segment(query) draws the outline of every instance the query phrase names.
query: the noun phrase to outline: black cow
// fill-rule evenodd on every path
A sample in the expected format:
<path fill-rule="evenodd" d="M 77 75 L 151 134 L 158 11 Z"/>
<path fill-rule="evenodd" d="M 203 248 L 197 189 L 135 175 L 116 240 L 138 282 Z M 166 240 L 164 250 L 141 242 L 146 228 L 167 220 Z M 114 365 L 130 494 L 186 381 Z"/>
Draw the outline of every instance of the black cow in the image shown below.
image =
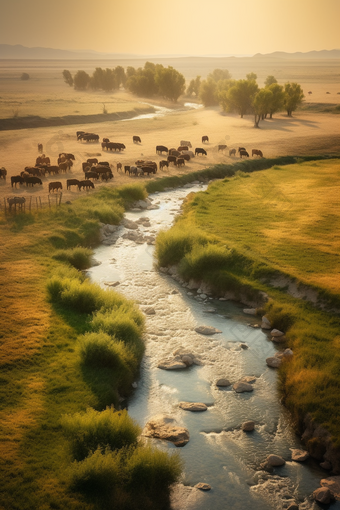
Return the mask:
<path fill-rule="evenodd" d="M 88 171 L 86 172 L 85 173 L 85 178 L 86 180 L 90 179 L 94 179 L 98 180 L 99 178 L 99 174 L 97 172 L 93 171 Z"/>
<path fill-rule="evenodd" d="M 203 155 L 207 155 L 207 153 L 205 149 L 201 148 L 196 148 L 195 151 L 195 155 L 201 154 Z"/>
<path fill-rule="evenodd" d="M 164 152 L 168 153 L 169 151 L 167 147 L 161 145 L 157 145 L 159 146 L 156 146 L 156 153 L 158 154 L 162 154 L 162 152 Z"/>
<path fill-rule="evenodd" d="M 3 167 L 1 167 L 0 170 L 0 178 L 6 179 L 7 174 L 7 170 Z"/>
<path fill-rule="evenodd" d="M 177 160 L 176 156 L 168 156 L 167 159 L 169 163 L 173 163 L 176 164 L 176 160 Z"/>
<path fill-rule="evenodd" d="M 138 136 L 133 136 L 133 143 L 141 143 L 141 138 Z"/>
<path fill-rule="evenodd" d="M 66 181 L 67 185 L 67 190 L 69 190 L 71 186 L 75 185 L 78 186 L 79 184 L 79 180 L 77 179 L 70 179 Z"/>
<path fill-rule="evenodd" d="M 18 175 L 16 176 L 11 176 L 11 184 L 12 188 L 14 183 L 15 184 L 15 188 L 17 183 L 22 184 L 24 183 L 24 178 L 22 176 Z"/>
<path fill-rule="evenodd" d="M 249 159 L 249 155 L 247 151 L 245 150 L 241 150 L 240 153 L 240 158 L 242 158 L 242 156 L 248 157 Z"/>
<path fill-rule="evenodd" d="M 93 182 L 89 180 L 82 180 L 84 181 L 79 181 L 78 186 L 78 188 L 81 192 L 81 188 L 86 189 L 93 188 L 95 187 Z"/>
<path fill-rule="evenodd" d="M 32 188 L 35 184 L 39 184 L 42 185 L 42 182 L 40 178 L 35 176 L 29 176 L 24 178 L 24 183 L 25 181 L 27 188 L 30 184 Z"/>

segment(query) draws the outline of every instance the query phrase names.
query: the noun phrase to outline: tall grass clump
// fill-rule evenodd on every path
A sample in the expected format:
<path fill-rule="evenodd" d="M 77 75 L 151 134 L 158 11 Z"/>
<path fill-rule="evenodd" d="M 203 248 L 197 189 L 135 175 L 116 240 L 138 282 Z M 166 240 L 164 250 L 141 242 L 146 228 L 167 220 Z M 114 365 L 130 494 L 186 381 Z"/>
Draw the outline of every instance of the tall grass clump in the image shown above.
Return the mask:
<path fill-rule="evenodd" d="M 180 274 L 189 279 L 191 278 L 198 279 L 202 278 L 205 275 L 212 270 L 222 270 L 228 268 L 228 251 L 223 247 L 211 244 L 201 245 L 195 244 L 191 251 L 184 256 L 180 263 L 179 270 Z"/>
<path fill-rule="evenodd" d="M 122 479 L 121 464 L 121 452 L 107 450 L 103 452 L 99 449 L 80 462 L 74 462 L 68 471 L 70 481 L 70 485 L 73 490 L 82 492 L 93 498 L 106 498 L 113 492 L 115 487 L 121 484 Z"/>
<path fill-rule="evenodd" d="M 102 203 L 94 206 L 91 210 L 91 215 L 96 218 L 101 222 L 105 224 L 112 224 L 117 225 L 121 221 L 122 217 L 122 208 L 119 206 L 114 206 L 107 204 Z"/>
<path fill-rule="evenodd" d="M 74 267 L 79 270 L 83 270 L 89 268 L 91 265 L 91 259 L 93 252 L 91 249 L 79 246 L 77 247 L 64 250 L 60 250 L 56 252 L 53 256 L 54 259 L 71 264 Z"/>
<path fill-rule="evenodd" d="M 129 311 L 128 310 L 120 309 L 118 314 L 116 311 L 99 311 L 94 314 L 91 325 L 93 331 L 97 332 L 101 331 L 122 341 L 131 348 L 136 355 L 141 356 L 144 351 L 144 343 L 141 337 L 142 331 L 142 327 L 137 324 L 134 318 L 133 310 Z"/>
<path fill-rule="evenodd" d="M 129 372 L 130 367 L 134 365 L 134 356 L 128 348 L 122 341 L 118 341 L 109 335 L 101 331 L 91 333 L 89 332 L 78 338 L 79 352 L 82 364 L 92 368 L 110 368 L 118 370 L 122 369 Z"/>
<path fill-rule="evenodd" d="M 182 468 L 182 462 L 179 454 L 170 454 L 150 446 L 137 447 L 126 461 L 126 468 L 129 479 L 129 488 L 132 490 L 147 488 L 152 492 L 163 491 L 168 488 L 179 479 Z"/>
<path fill-rule="evenodd" d="M 141 200 L 143 200 L 147 197 L 147 193 L 145 188 L 143 185 L 139 184 L 129 184 L 124 186 L 120 187 L 118 191 L 120 196 L 126 201 L 129 202 Z"/>
<path fill-rule="evenodd" d="M 159 266 L 168 266 L 178 264 L 185 255 L 190 252 L 195 244 L 206 245 L 209 241 L 208 236 L 202 233 L 197 229 L 176 226 L 167 231 L 161 231 L 157 237 L 156 242 L 156 255 Z"/>
<path fill-rule="evenodd" d="M 70 440 L 73 455 L 76 460 L 82 460 L 99 448 L 106 449 L 115 450 L 134 445 L 137 446 L 137 439 L 141 431 L 140 427 L 129 416 L 126 410 L 116 411 L 109 409 L 100 412 L 90 408 L 85 412 L 81 412 L 70 415 L 64 415 L 61 419 L 61 425 L 66 435 Z"/>

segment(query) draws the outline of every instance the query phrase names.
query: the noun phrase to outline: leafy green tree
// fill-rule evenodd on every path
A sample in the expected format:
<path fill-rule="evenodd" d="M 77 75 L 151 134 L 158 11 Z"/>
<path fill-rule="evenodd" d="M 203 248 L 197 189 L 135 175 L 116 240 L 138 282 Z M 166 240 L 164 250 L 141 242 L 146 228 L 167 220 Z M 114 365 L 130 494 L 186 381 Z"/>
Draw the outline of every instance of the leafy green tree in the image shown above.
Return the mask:
<path fill-rule="evenodd" d="M 196 97 L 198 97 L 201 84 L 201 78 L 202 77 L 198 76 L 196 78 L 191 80 L 188 87 L 186 93 L 188 94 L 186 95 L 192 96 L 192 94 L 195 94 Z"/>
<path fill-rule="evenodd" d="M 224 96 L 224 103 L 222 101 L 222 107 L 225 103 L 226 111 L 236 111 L 240 114 L 241 118 L 248 112 L 252 112 L 252 107 L 253 101 L 255 96 L 258 91 L 258 87 L 257 83 L 253 80 L 238 80 L 227 92 Z"/>
<path fill-rule="evenodd" d="M 278 83 L 275 77 L 271 75 L 267 76 L 267 77 L 265 81 L 265 86 L 268 87 L 272 84 L 274 84 Z"/>
<path fill-rule="evenodd" d="M 215 69 L 212 73 L 208 74 L 207 78 L 208 80 L 211 79 L 217 82 L 221 80 L 230 80 L 231 78 L 231 73 L 226 69 Z"/>
<path fill-rule="evenodd" d="M 255 73 L 251 72 L 252 73 L 248 73 L 246 76 L 246 79 L 249 81 L 256 81 L 257 79 L 257 75 Z"/>
<path fill-rule="evenodd" d="M 271 100 L 269 104 L 269 108 L 267 112 L 268 113 L 270 114 L 270 118 L 272 118 L 273 114 L 283 109 L 284 104 L 285 94 L 282 86 L 277 83 L 273 83 L 267 87 L 265 88 L 272 92 L 272 96 Z"/>
<path fill-rule="evenodd" d="M 200 88 L 199 95 L 202 102 L 206 107 L 209 106 L 213 106 L 218 104 L 217 89 L 217 83 L 211 78 L 202 81 Z"/>
<path fill-rule="evenodd" d="M 137 72 L 135 68 L 131 66 L 128 66 L 126 70 L 126 80 L 127 80 L 133 76 L 137 74 Z"/>
<path fill-rule="evenodd" d="M 255 117 L 254 127 L 258 128 L 261 118 L 263 118 L 268 111 L 273 94 L 268 88 L 264 88 L 259 90 L 254 97 L 253 102 L 253 109 Z"/>
<path fill-rule="evenodd" d="M 64 70 L 62 74 L 63 74 L 64 81 L 70 86 L 73 86 L 73 78 L 69 70 Z"/>
<path fill-rule="evenodd" d="M 74 77 L 74 88 L 78 90 L 85 90 L 88 86 L 90 82 L 90 76 L 85 71 L 81 70 L 78 70 Z"/>
<path fill-rule="evenodd" d="M 128 78 L 126 82 L 126 88 L 132 92 L 133 94 L 146 97 L 150 97 L 154 95 L 158 92 L 158 87 L 155 81 L 155 74 L 156 68 L 155 64 L 147 62 L 143 68 L 139 68 L 134 72 L 129 68 L 127 69 L 128 73 L 127 72 Z"/>
<path fill-rule="evenodd" d="M 284 87 L 284 95 L 285 93 L 284 101 L 284 105 L 287 112 L 288 116 L 292 117 L 292 112 L 295 111 L 302 101 L 305 96 L 304 95 L 300 85 L 296 83 L 291 83 L 287 82 Z"/>
<path fill-rule="evenodd" d="M 158 93 L 162 96 L 172 101 L 176 102 L 179 96 L 183 94 L 185 90 L 185 80 L 184 76 L 172 67 L 164 68 L 163 66 L 159 66 L 156 70 L 155 75 L 155 82 L 158 87 Z"/>
<path fill-rule="evenodd" d="M 119 88 L 121 85 L 125 86 L 126 80 L 127 78 L 123 67 L 121 66 L 116 66 L 116 68 L 114 69 L 116 77 L 116 81 L 118 86 L 117 88 Z"/>

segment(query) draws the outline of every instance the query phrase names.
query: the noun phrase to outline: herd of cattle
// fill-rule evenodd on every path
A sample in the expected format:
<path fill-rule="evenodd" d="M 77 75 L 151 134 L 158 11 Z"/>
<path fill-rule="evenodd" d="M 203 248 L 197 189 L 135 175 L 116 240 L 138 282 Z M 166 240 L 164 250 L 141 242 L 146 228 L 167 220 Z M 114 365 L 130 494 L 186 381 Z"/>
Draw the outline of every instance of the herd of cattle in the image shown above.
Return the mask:
<path fill-rule="evenodd" d="M 156 154 L 161 156 L 166 153 L 166 159 L 162 159 L 159 163 L 149 160 L 138 160 L 132 165 L 123 165 L 119 161 L 116 165 L 117 172 L 124 170 L 125 174 L 137 176 L 156 174 L 158 168 L 162 169 L 171 165 L 178 167 L 184 166 L 190 159 L 200 155 L 207 156 L 207 151 L 202 147 L 196 147 L 193 152 L 191 142 L 187 140 L 182 140 L 177 148 L 169 148 L 163 145 L 156 145 Z M 56 165 L 51 165 L 50 158 L 43 155 L 43 145 L 38 143 L 38 150 L 40 154 L 36 159 L 35 166 L 27 166 L 19 175 L 11 176 L 11 186 L 26 185 L 26 187 L 43 184 L 42 179 L 48 176 L 61 174 L 71 171 L 75 157 L 72 153 L 60 153 Z M 100 161 L 96 158 L 90 158 L 81 164 L 84 175 L 84 179 L 71 178 L 66 181 L 67 191 L 73 186 L 77 186 L 78 190 L 94 188 L 94 181 L 107 181 L 113 178 L 112 165 L 106 161 Z M 127 148 L 124 143 L 112 142 L 107 138 L 103 138 L 101 145 L 102 150 L 120 152 Z M 99 135 L 82 131 L 76 131 L 77 141 L 99 142 Z M 244 146 L 237 149 L 233 148 L 229 150 L 229 156 L 234 156 L 238 153 L 240 158 L 250 156 Z M 49 193 L 55 191 L 59 192 L 63 187 L 61 181 L 55 181 L 48 184 Z M 262 150 L 252 149 L 252 156 L 263 157 Z M 6 179 L 7 171 L 3 166 L 0 170 L 0 179 Z M 133 143 L 141 145 L 141 138 L 133 135 Z M 227 145 L 218 145 L 218 151 L 223 151 L 228 148 Z M 202 136 L 202 144 L 209 142 L 208 136 Z"/>

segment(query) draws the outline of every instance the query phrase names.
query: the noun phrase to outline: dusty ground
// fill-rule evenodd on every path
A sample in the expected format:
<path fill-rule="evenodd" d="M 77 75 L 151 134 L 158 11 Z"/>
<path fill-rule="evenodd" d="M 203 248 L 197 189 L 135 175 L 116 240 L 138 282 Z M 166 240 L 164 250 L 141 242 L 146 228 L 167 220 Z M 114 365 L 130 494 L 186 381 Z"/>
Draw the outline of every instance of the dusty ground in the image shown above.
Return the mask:
<path fill-rule="evenodd" d="M 114 178 L 109 185 L 120 185 L 127 182 L 133 182 L 137 179 L 116 172 L 116 164 L 131 165 L 138 159 L 151 159 L 158 162 L 167 157 L 156 155 L 155 148 L 159 143 L 168 147 L 177 147 L 182 139 L 191 141 L 193 148 L 203 146 L 201 139 L 203 135 L 209 135 L 209 142 L 204 144 L 208 156 L 197 156 L 187 163 L 184 169 L 177 170 L 173 165 L 167 170 L 158 172 L 154 178 L 178 173 L 195 171 L 217 163 L 230 163 L 239 158 L 229 157 L 228 152 L 229 148 L 244 146 L 250 153 L 253 148 L 261 149 L 265 157 L 273 157 L 287 155 L 327 154 L 331 155 L 340 154 L 339 116 L 332 114 L 316 114 L 296 112 L 293 118 L 289 118 L 283 113 L 276 115 L 274 119 L 261 122 L 260 129 L 253 128 L 253 117 L 247 116 L 243 119 L 236 115 L 222 115 L 219 107 L 214 108 L 185 111 L 175 111 L 161 118 L 106 122 L 87 125 L 73 125 L 69 127 L 40 128 L 0 132 L 1 166 L 7 169 L 7 179 L 0 181 L 0 204 L 7 197 L 15 195 L 40 197 L 44 203 L 48 200 L 48 182 L 57 180 L 63 183 L 63 201 L 71 199 L 81 193 L 74 188 L 70 191 L 66 191 L 66 178 L 83 178 L 81 163 L 89 157 L 97 156 L 99 160 L 110 162 L 114 169 Z M 55 164 L 59 153 L 64 151 L 72 153 L 77 157 L 72 171 L 62 175 L 43 178 L 43 186 L 36 185 L 33 189 L 22 186 L 12 190 L 10 176 L 19 174 L 25 167 L 34 165 L 37 155 L 37 143 L 43 143 L 44 153 L 51 158 L 51 164 Z M 102 151 L 100 143 L 89 143 L 76 141 L 76 130 L 88 130 L 99 134 L 100 138 L 107 137 L 112 141 L 123 142 L 127 148 L 120 153 Z M 217 144 L 228 144 L 228 150 L 218 153 Z M 132 139 L 133 135 L 140 135 L 142 144 L 133 144 Z M 96 187 L 106 185 L 94 183 Z"/>

